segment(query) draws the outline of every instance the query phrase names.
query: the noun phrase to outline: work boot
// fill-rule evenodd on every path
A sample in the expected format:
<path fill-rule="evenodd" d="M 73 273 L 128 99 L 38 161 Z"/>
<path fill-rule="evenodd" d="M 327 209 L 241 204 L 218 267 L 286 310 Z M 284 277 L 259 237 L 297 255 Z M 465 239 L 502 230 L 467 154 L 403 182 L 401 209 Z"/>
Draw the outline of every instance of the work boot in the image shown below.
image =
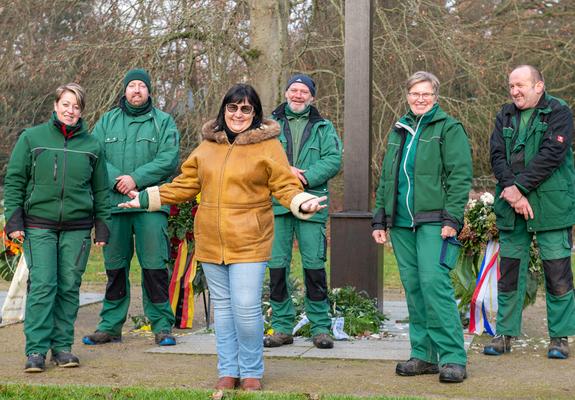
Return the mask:
<path fill-rule="evenodd" d="M 445 383 L 458 383 L 462 382 L 467 376 L 466 372 L 466 368 L 464 365 L 449 363 L 440 366 L 439 371 L 439 381 Z"/>
<path fill-rule="evenodd" d="M 408 361 L 399 362 L 396 366 L 396 374 L 402 376 L 412 376 L 426 374 L 436 374 L 439 372 L 437 364 L 430 363 L 423 360 L 411 357 Z"/>
<path fill-rule="evenodd" d="M 80 363 L 78 357 L 70 352 L 58 352 L 56 353 L 52 353 L 51 359 L 54 364 L 59 367 L 65 368 L 69 368 L 78 367 Z"/>
<path fill-rule="evenodd" d="M 278 332 L 271 335 L 265 335 L 263 342 L 264 347 L 269 347 L 267 348 L 275 347 L 279 347 L 283 345 L 289 344 L 293 344 L 293 336 L 289 334 L 281 333 Z"/>
<path fill-rule="evenodd" d="M 569 348 L 568 341 L 567 337 L 551 337 L 550 344 L 548 348 L 548 358 L 553 359 L 567 359 L 569 356 Z"/>
<path fill-rule="evenodd" d="M 261 380 L 257 378 L 246 378 L 241 380 L 241 389 L 245 391 L 261 391 L 262 387 Z"/>
<path fill-rule="evenodd" d="M 162 331 L 162 332 L 155 334 L 155 343 L 159 345 L 160 346 L 171 346 L 176 345 L 176 340 L 172 333 L 168 331 Z"/>
<path fill-rule="evenodd" d="M 315 347 L 319 349 L 330 349 L 334 347 L 334 342 L 332 338 L 329 334 L 325 333 L 321 333 L 316 335 L 315 335 L 312 340 Z"/>
<path fill-rule="evenodd" d="M 489 355 L 493 355 L 498 356 L 511 351 L 511 342 L 514 337 L 505 335 L 496 335 L 491 341 L 490 343 L 484 346 L 484 354 Z"/>
<path fill-rule="evenodd" d="M 95 331 L 93 334 L 87 335 L 83 337 L 82 342 L 86 345 L 96 345 L 108 343 L 113 342 L 121 342 L 121 335 L 112 335 L 106 332 L 99 331 Z"/>
<path fill-rule="evenodd" d="M 24 371 L 28 373 L 32 373 L 43 372 L 45 371 L 45 355 L 37 353 L 32 353 L 27 356 L 27 360 L 25 364 L 25 368 Z"/>

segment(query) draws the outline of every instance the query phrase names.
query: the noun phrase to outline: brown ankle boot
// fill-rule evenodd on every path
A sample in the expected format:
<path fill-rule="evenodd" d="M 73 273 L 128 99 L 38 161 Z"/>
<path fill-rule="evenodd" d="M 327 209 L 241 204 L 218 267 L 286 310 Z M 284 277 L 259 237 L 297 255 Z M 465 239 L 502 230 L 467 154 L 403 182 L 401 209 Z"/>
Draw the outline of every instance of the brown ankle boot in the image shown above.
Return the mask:
<path fill-rule="evenodd" d="M 224 377 L 219 378 L 219 379 L 215 387 L 216 390 L 232 390 L 238 387 L 239 383 L 239 379 L 235 377 L 224 376 Z"/>
<path fill-rule="evenodd" d="M 261 380 L 257 378 L 246 378 L 241 380 L 241 389 L 247 391 L 261 391 L 262 387 Z"/>

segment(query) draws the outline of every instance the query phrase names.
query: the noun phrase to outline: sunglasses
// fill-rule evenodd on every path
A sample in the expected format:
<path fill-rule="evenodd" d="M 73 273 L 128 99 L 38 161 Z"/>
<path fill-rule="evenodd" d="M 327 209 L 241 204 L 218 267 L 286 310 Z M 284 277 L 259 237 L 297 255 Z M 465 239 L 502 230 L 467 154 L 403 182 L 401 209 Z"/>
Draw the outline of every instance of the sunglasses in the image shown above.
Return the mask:
<path fill-rule="evenodd" d="M 233 103 L 230 103 L 226 104 L 226 110 L 231 113 L 236 113 L 238 109 L 240 110 L 242 114 L 244 114 L 248 115 L 252 113 L 254 109 L 253 106 L 249 105 L 240 105 Z"/>

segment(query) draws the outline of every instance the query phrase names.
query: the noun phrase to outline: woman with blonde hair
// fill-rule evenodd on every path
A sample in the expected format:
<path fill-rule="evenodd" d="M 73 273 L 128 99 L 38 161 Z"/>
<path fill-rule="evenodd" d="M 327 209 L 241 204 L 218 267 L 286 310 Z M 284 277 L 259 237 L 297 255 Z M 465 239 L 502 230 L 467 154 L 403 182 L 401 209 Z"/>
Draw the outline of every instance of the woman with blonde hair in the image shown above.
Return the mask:
<path fill-rule="evenodd" d="M 58 87 L 55 93 L 54 110 L 48 122 L 24 130 L 17 140 L 7 167 L 4 196 L 6 224 L 5 230 L 11 239 L 23 241 L 24 254 L 29 270 L 29 281 L 24 324 L 27 360 L 25 366 L 25 372 L 41 372 L 45 370 L 45 358 L 50 349 L 53 362 L 60 367 L 78 367 L 79 358 L 71 353 L 74 336 L 74 325 L 79 305 L 79 290 L 82 276 L 85 270 L 91 246 L 91 229 L 95 226 L 95 244 L 100 247 L 107 243 L 109 234 L 110 209 L 108 203 L 108 178 L 103 150 L 97 140 L 90 135 L 81 117 L 85 104 L 85 93 L 83 88 L 74 82 Z"/>

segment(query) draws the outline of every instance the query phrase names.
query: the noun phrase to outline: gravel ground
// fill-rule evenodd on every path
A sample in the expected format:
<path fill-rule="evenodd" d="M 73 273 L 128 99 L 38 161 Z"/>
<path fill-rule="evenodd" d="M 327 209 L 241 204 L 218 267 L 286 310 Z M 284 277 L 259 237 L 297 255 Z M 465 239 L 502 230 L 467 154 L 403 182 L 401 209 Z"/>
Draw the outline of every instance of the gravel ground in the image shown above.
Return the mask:
<path fill-rule="evenodd" d="M 468 379 L 462 384 L 439 384 L 435 374 L 411 378 L 395 376 L 395 362 L 380 361 L 266 359 L 266 372 L 263 382 L 266 390 L 281 392 L 295 392 L 315 394 L 328 393 L 352 394 L 365 396 L 384 395 L 476 399 L 490 398 L 529 399 L 566 399 L 575 397 L 575 357 L 565 360 L 550 360 L 546 358 L 547 335 L 546 331 L 544 298 L 540 297 L 535 305 L 527 309 L 524 316 L 524 336 L 515 343 L 512 353 L 501 357 L 489 357 L 481 354 L 482 346 L 490 338 L 486 337 L 476 338 L 469 352 Z M 82 367 L 75 369 L 59 369 L 51 365 L 44 374 L 24 374 L 24 338 L 22 324 L 0 328 L 0 382 L 36 384 L 67 384 L 121 386 L 211 388 L 217 379 L 216 356 L 203 356 L 151 354 L 144 351 L 154 346 L 152 334 L 128 332 L 128 322 L 122 343 L 98 346 L 84 346 L 80 337 L 93 331 L 97 323 L 100 303 L 80 308 L 76 326 L 76 344 L 73 351 L 81 358 Z M 141 315 L 141 292 L 139 287 L 133 287 L 131 315 Z M 195 330 L 203 327 L 203 306 L 199 300 L 196 306 Z M 401 294 L 395 291 L 386 293 L 388 299 L 401 298 Z M 87 291 L 103 291 L 103 286 L 82 287 Z M 8 285 L 0 284 L 0 290 L 6 290 Z M 179 335 L 188 331 L 177 331 Z"/>

